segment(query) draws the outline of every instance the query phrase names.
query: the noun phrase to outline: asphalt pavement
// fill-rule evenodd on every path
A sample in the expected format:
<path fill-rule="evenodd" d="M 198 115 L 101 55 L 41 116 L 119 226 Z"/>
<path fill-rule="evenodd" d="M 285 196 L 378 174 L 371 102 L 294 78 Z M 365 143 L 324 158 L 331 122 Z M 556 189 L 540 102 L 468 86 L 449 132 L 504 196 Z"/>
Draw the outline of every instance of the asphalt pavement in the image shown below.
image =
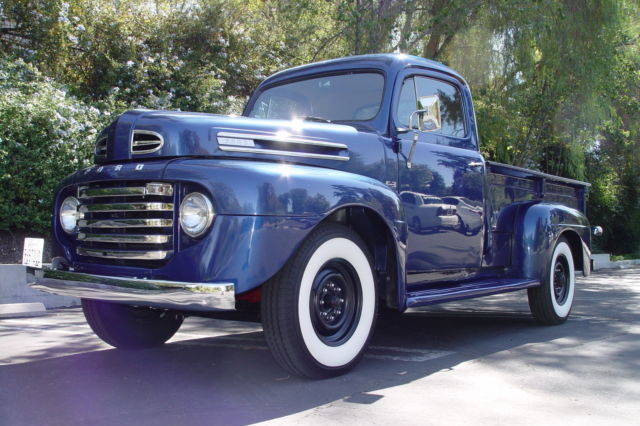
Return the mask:
<path fill-rule="evenodd" d="M 79 309 L 56 310 L 37 318 L 0 319 L 0 426 L 150 425 L 221 425 L 230 426 L 256 424 L 283 425 L 510 425 L 640 425 L 640 268 L 600 272 L 579 280 L 571 318 L 562 326 L 546 327 L 536 325 L 530 317 L 525 291 L 417 309 L 398 317 L 379 318 L 371 347 L 360 364 L 348 375 L 328 380 L 314 381 L 289 376 L 272 360 L 259 325 L 189 317 L 177 335 L 163 348 L 137 351 L 116 351 L 93 335 Z"/>

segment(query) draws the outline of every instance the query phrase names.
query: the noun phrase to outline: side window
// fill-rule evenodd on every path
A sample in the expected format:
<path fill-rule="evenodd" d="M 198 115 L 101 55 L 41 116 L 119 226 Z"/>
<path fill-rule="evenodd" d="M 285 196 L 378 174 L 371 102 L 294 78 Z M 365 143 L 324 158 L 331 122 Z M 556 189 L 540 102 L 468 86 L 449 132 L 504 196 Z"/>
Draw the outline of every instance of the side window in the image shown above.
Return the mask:
<path fill-rule="evenodd" d="M 452 85 L 441 81 L 425 77 L 416 76 L 415 79 L 415 85 L 418 97 L 433 95 L 438 95 L 440 102 L 440 111 L 442 122 L 442 126 L 440 130 L 433 133 L 438 133 L 447 136 L 460 138 L 464 137 L 466 133 L 464 121 L 464 113 L 462 101 L 462 96 L 459 90 Z"/>
<path fill-rule="evenodd" d="M 417 103 L 415 87 L 413 78 L 408 78 L 403 81 L 397 109 L 397 116 L 400 124 L 406 127 L 410 124 L 408 122 L 411 114 L 412 113 L 417 110 Z M 416 121 L 414 117 L 414 123 Z"/>
<path fill-rule="evenodd" d="M 418 205 L 420 204 L 418 200 L 420 200 L 415 195 L 409 192 L 403 192 L 405 193 L 401 193 L 400 197 L 403 202 L 412 205 Z"/>

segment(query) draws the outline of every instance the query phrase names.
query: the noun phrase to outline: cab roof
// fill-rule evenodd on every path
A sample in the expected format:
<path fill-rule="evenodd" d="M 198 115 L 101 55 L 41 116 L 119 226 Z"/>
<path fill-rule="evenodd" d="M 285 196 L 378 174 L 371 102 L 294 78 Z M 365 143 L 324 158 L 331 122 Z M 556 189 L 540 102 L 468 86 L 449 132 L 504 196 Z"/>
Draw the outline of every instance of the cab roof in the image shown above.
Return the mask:
<path fill-rule="evenodd" d="M 275 73 L 260 84 L 260 86 L 269 85 L 280 81 L 312 74 L 324 72 L 340 71 L 346 68 L 374 68 L 383 69 L 389 74 L 394 74 L 408 67 L 418 67 L 430 69 L 444 73 L 454 77 L 466 85 L 466 82 L 462 76 L 454 70 L 439 62 L 411 55 L 395 53 L 393 54 L 373 54 L 350 56 L 307 64 L 295 67 Z"/>

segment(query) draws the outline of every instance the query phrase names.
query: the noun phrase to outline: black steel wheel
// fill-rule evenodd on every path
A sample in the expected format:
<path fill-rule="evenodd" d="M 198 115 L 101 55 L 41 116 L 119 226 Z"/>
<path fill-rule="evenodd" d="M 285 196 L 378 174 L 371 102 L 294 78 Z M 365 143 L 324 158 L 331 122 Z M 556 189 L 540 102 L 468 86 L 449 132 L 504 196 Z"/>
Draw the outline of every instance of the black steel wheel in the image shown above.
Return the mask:
<path fill-rule="evenodd" d="M 557 258 L 553 267 L 553 275 L 554 297 L 558 304 L 562 304 L 566 302 L 569 292 L 569 283 L 570 277 L 568 269 L 568 263 L 566 257 L 561 253 Z"/>
<path fill-rule="evenodd" d="M 349 338 L 355 329 L 362 305 L 362 295 L 357 274 L 351 265 L 343 261 L 335 259 L 326 263 L 317 274 L 311 289 L 310 304 L 311 319 L 315 332 L 322 341 L 329 345 L 339 345 Z"/>

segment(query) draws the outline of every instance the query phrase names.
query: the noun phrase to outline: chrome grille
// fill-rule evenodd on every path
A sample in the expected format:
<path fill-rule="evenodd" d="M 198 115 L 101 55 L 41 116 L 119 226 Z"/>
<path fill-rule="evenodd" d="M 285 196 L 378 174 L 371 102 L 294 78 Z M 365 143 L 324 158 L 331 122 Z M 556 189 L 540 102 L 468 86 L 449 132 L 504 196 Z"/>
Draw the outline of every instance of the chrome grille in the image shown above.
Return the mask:
<path fill-rule="evenodd" d="M 104 263 L 114 263 L 133 266 L 151 267 L 164 263 L 172 256 L 174 249 L 174 189 L 171 184 L 160 182 L 103 182 L 78 187 L 79 211 L 82 219 L 78 221 L 78 243 L 76 252 L 84 261 Z"/>

